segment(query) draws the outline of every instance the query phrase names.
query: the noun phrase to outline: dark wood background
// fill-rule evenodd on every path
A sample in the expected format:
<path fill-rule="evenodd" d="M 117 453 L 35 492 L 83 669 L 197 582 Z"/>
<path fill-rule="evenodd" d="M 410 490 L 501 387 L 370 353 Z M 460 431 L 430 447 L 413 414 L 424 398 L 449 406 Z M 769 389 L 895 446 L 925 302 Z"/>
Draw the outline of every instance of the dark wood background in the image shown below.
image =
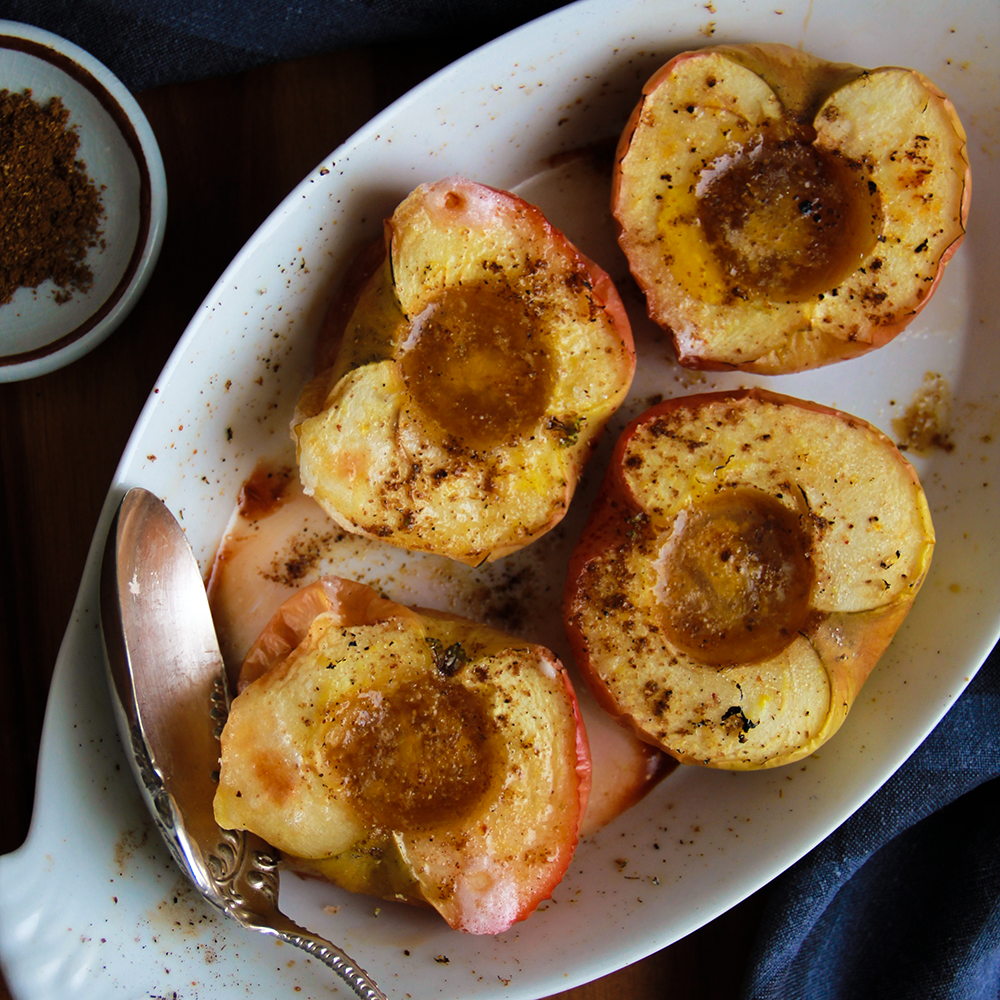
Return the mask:
<path fill-rule="evenodd" d="M 38 749 L 49 682 L 104 498 L 132 427 L 165 361 L 207 292 L 241 246 L 288 191 L 324 157 L 387 104 L 464 52 L 453 43 L 369 47 L 261 68 L 236 76 L 158 88 L 137 96 L 160 144 L 168 180 L 169 216 L 162 256 L 143 298 L 125 322 L 103 345 L 69 367 L 33 380 L 0 385 L 0 797 L 0 854 L 16 849 L 26 837 L 31 813 Z M 686 939 L 601 981 L 560 994 L 564 1000 L 712 1000 L 736 996 L 760 912 L 760 893 Z M 0 975 L 0 1000 L 12 999 Z"/>

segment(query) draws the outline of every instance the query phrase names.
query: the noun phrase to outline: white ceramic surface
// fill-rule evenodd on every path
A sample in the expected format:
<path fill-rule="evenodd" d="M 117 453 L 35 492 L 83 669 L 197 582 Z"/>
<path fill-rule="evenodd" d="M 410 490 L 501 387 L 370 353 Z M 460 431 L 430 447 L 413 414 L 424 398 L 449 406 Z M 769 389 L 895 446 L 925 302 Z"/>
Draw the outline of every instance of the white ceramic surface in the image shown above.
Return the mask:
<path fill-rule="evenodd" d="M 86 260 L 93 273 L 93 284 L 86 293 L 75 291 L 69 301 L 59 304 L 54 297 L 57 287 L 49 280 L 36 289 L 18 288 L 10 302 L 0 307 L 0 382 L 34 377 L 56 369 L 83 356 L 110 335 L 137 302 L 150 277 L 162 243 L 166 218 L 166 182 L 161 156 L 149 123 L 129 91 L 105 66 L 73 43 L 30 25 L 0 19 L 0 88 L 19 93 L 29 87 L 34 100 L 42 104 L 54 96 L 61 97 L 80 140 L 78 156 L 100 193 L 105 214 L 100 223 L 102 246 L 89 251 Z"/>
<path fill-rule="evenodd" d="M 283 877 L 282 903 L 295 918 L 343 945 L 392 996 L 536 999 L 606 974 L 677 940 L 740 901 L 801 857 L 865 801 L 907 757 L 953 703 L 990 651 L 1000 631 L 1000 519 L 995 508 L 1000 471 L 999 316 L 992 302 L 1000 244 L 1000 192 L 991 177 L 1000 141 L 1000 6 L 968 0 L 947 5 L 909 0 L 789 0 L 785 3 L 585 0 L 503 37 L 433 77 L 372 121 L 310 173 L 241 251 L 194 317 L 140 418 L 111 489 L 57 665 L 43 739 L 36 809 L 26 845 L 0 860 L 0 958 L 18 1000 L 140 998 L 321 997 L 345 992 L 318 963 L 216 918 L 184 884 L 153 831 L 121 752 L 109 707 L 98 626 L 97 581 L 106 528 L 125 488 L 141 484 L 166 498 L 206 567 L 232 510 L 239 485 L 261 454 L 287 450 L 287 421 L 311 361 L 312 339 L 332 281 L 385 214 L 417 183 L 458 172 L 500 187 L 518 187 L 618 279 L 625 272 L 612 242 L 602 188 L 588 180 L 577 159 L 552 157 L 616 135 L 648 74 L 673 53 L 713 41 L 780 40 L 859 65 L 899 64 L 917 66 L 952 95 L 969 133 L 974 185 L 969 231 L 934 300 L 905 334 L 872 356 L 767 383 L 775 389 L 854 411 L 888 431 L 931 371 L 951 387 L 951 449 L 915 457 L 939 533 L 934 563 L 916 607 L 868 682 L 843 729 L 820 753 L 793 767 L 746 775 L 682 768 L 639 805 L 582 845 L 553 902 L 503 936 L 482 939 L 450 932 L 436 916 Z M 629 295 L 641 357 L 628 415 L 652 392 L 669 394 L 764 381 L 681 372 Z"/>

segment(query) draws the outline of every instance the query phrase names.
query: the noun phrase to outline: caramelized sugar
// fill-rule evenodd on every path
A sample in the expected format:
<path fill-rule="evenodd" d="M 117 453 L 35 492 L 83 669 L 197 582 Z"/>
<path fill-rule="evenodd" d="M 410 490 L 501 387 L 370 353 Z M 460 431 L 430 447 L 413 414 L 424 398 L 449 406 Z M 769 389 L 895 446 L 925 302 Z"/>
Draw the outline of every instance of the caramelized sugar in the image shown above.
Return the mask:
<path fill-rule="evenodd" d="M 376 705 L 356 700 L 342 729 L 344 739 L 335 750 L 338 768 L 346 775 L 359 804 L 378 824 L 390 829 L 403 830 L 459 819 L 475 806 L 491 784 L 496 767 L 496 725 L 480 698 L 461 684 L 432 678 L 401 684 Z"/>
<path fill-rule="evenodd" d="M 534 426 L 546 410 L 554 378 L 540 319 L 531 313 L 529 303 L 503 282 L 451 287 L 412 321 L 412 330 L 400 359 L 406 384 L 415 400 L 445 431 L 475 450 L 510 443 Z"/>
<path fill-rule="evenodd" d="M 258 462 L 241 488 L 238 499 L 238 508 L 240 516 L 252 521 L 264 518 L 275 512 L 289 500 L 288 488 L 295 471 L 289 468 L 272 469 L 266 462 Z"/>
<path fill-rule="evenodd" d="M 809 559 L 810 539 L 798 515 L 764 492 L 750 488 L 731 489 L 680 512 L 659 558 L 657 591 L 661 623 L 672 642 L 701 662 L 715 665 L 754 662 L 776 654 L 790 643 L 809 615 L 809 599 L 815 573 Z"/>
<path fill-rule="evenodd" d="M 735 157 L 723 157 L 703 172 L 698 191 L 698 215 L 707 240 L 726 277 L 743 296 L 775 300 L 801 301 L 834 288 L 860 265 L 874 248 L 881 222 L 880 202 L 858 167 L 801 139 L 767 140 Z"/>

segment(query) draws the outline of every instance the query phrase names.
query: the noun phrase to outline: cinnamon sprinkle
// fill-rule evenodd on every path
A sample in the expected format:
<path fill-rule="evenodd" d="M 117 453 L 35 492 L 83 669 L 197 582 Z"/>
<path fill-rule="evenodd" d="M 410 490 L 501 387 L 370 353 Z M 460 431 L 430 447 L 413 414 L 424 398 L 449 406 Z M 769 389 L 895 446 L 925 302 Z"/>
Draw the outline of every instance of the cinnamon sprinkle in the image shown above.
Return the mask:
<path fill-rule="evenodd" d="M 99 222 L 104 214 L 99 191 L 86 172 L 86 165 L 76 158 L 80 140 L 74 127 L 68 126 L 69 112 L 57 95 L 44 104 L 34 102 L 30 88 L 18 93 L 0 90 L 0 306 L 9 302 L 19 287 L 36 288 L 50 278 L 58 288 L 53 297 L 60 304 L 70 300 L 75 292 L 86 293 L 93 284 L 93 273 L 85 260 L 88 250 L 101 244 Z"/>

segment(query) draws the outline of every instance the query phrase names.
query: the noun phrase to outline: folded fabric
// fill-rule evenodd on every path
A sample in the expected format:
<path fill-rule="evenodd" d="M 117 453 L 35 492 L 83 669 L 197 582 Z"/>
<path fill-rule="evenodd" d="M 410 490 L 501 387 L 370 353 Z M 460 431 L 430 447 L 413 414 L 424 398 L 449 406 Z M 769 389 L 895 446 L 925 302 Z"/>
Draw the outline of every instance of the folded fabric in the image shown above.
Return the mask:
<path fill-rule="evenodd" d="M 763 917 L 742 995 L 745 1000 L 993 1000 L 1000 996 L 1000 650 L 995 650 L 959 700 L 920 747 L 872 799 L 808 855 L 768 887 Z"/>
<path fill-rule="evenodd" d="M 234 73 L 259 65 L 350 47 L 405 39 L 453 38 L 472 48 L 564 4 L 567 0 L 479 0 L 471 14 L 469 5 L 460 0 L 303 0 L 293 3 L 256 0 L 234 3 L 227 0 L 58 0 L 4 0 L 0 16 L 41 27 L 76 43 L 105 64 L 130 90 L 139 91 L 156 85 Z"/>

